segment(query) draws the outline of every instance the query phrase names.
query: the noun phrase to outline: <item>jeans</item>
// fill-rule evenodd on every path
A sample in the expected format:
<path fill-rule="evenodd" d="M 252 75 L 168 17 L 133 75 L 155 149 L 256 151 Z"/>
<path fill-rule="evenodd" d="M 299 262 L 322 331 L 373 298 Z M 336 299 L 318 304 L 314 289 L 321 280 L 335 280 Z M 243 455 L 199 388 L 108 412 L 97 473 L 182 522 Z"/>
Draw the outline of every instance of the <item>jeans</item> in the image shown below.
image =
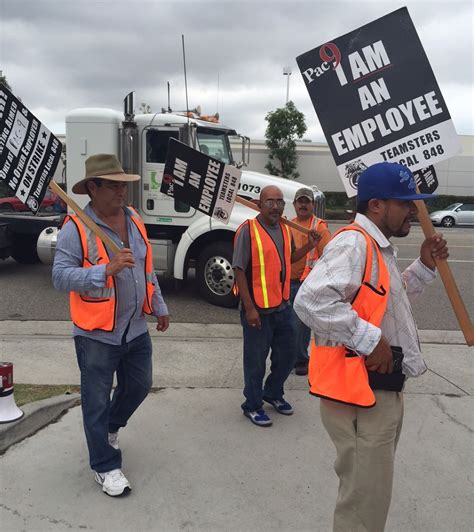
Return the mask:
<path fill-rule="evenodd" d="M 106 472 L 121 467 L 121 451 L 113 448 L 108 442 L 108 432 L 117 432 L 119 428 L 126 426 L 128 420 L 134 412 L 147 396 L 152 384 L 152 345 L 148 331 L 129 342 L 125 342 L 120 345 L 110 345 L 82 336 L 74 336 L 78 364 L 81 372 L 81 399 L 84 428 L 89 452 L 91 468 L 100 473 Z M 117 383 L 112 399 L 110 398 L 115 371 L 117 375 Z"/>
<path fill-rule="evenodd" d="M 307 363 L 309 358 L 308 349 L 311 337 L 311 329 L 302 322 L 293 310 L 293 321 L 296 349 L 296 363 L 300 363 L 302 362 Z M 302 283 L 300 280 L 291 280 L 290 291 L 290 299 L 292 307 L 297 293 Z"/>
<path fill-rule="evenodd" d="M 253 411 L 263 408 L 263 397 L 270 399 L 282 399 L 284 394 L 284 383 L 294 367 L 295 357 L 294 339 L 292 321 L 292 309 L 289 305 L 284 310 L 267 314 L 260 314 L 261 329 L 249 326 L 243 309 L 240 316 L 243 329 L 243 349 L 244 395 L 246 399 L 242 406 L 243 411 Z M 266 359 L 271 348 L 271 368 L 262 390 L 266 367 Z"/>

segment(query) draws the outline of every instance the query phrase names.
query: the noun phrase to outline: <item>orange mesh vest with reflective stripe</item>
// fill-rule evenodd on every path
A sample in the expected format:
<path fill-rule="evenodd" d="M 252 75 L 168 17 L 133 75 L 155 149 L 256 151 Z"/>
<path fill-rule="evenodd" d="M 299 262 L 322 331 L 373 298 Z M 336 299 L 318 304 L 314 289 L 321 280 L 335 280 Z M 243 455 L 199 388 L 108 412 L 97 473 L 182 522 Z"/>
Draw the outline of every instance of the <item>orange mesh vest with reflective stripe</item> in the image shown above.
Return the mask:
<path fill-rule="evenodd" d="M 318 346 L 313 342 L 309 361 L 308 378 L 311 394 L 343 403 L 363 407 L 371 407 L 375 405 L 375 396 L 368 383 L 368 374 L 365 365 L 365 357 L 361 357 L 350 351 L 344 346 L 329 347 L 323 346 Z M 357 225 L 350 225 L 337 232 L 334 236 L 344 231 L 353 230 L 360 232 L 365 238 L 367 246 L 366 264 L 361 286 L 352 304 L 353 308 L 361 318 L 380 328 L 387 304 L 390 286 L 390 278 L 388 270 L 377 243 L 367 232 Z M 375 285 L 371 285 L 372 261 L 374 249 L 376 254 L 378 270 L 378 278 Z"/>
<path fill-rule="evenodd" d="M 244 225 L 248 223 L 250 236 L 251 256 L 249 287 L 255 304 L 258 308 L 265 309 L 277 308 L 284 301 L 289 300 L 290 294 L 291 262 L 291 236 L 289 228 L 283 224 L 279 224 L 283 237 L 283 246 L 285 270 L 285 279 L 282 278 L 283 265 L 276 244 L 258 220 L 254 218 L 247 221 L 238 228 L 236 235 Z"/>
<path fill-rule="evenodd" d="M 86 331 L 99 330 L 110 332 L 115 328 L 116 321 L 117 299 L 115 279 L 111 276 L 106 276 L 106 286 L 82 292 L 70 291 L 70 305 L 71 319 L 76 326 Z M 95 265 L 107 265 L 110 261 L 104 244 L 76 215 L 70 215 L 65 218 L 64 223 L 71 221 L 76 225 L 80 238 L 83 258 L 82 267 L 89 268 Z M 131 212 L 131 218 L 137 227 L 147 247 L 145 263 L 146 294 L 143 306 L 143 313 L 152 314 L 152 297 L 155 289 L 152 280 L 153 271 L 152 252 L 146 233 L 146 229 L 143 222 L 132 208 L 128 208 Z"/>
<path fill-rule="evenodd" d="M 319 258 L 319 253 L 316 245 L 314 248 L 307 253 L 306 258 L 305 267 L 299 281 L 303 281 L 308 275 L 314 266 L 316 262 Z M 309 229 L 319 231 L 321 225 L 327 226 L 325 221 L 313 216 L 312 223 Z"/>

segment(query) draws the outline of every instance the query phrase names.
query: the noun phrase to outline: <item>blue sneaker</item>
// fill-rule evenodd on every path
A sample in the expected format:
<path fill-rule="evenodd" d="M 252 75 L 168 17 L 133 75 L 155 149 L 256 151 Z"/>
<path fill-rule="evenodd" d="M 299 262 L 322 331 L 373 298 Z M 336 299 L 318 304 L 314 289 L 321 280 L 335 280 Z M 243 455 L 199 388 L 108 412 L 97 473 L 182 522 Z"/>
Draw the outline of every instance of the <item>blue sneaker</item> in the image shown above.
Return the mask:
<path fill-rule="evenodd" d="M 272 422 L 271 418 L 267 415 L 263 409 L 261 409 L 254 411 L 243 411 L 243 415 L 250 419 L 250 421 L 256 425 L 261 426 L 271 426 Z"/>
<path fill-rule="evenodd" d="M 263 400 L 268 403 L 272 405 L 280 414 L 287 415 L 292 415 L 294 411 L 291 405 L 283 399 L 269 399 L 264 397 Z"/>

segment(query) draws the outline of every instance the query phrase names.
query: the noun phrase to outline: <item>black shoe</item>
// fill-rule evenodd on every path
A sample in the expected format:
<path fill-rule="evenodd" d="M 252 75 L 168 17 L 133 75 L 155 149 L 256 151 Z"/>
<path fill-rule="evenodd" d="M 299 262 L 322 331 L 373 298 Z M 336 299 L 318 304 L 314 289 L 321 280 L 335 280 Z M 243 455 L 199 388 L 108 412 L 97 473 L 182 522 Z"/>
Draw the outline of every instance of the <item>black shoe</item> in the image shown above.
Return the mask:
<path fill-rule="evenodd" d="M 298 361 L 295 365 L 295 374 L 301 376 L 307 375 L 308 373 L 308 361 Z"/>

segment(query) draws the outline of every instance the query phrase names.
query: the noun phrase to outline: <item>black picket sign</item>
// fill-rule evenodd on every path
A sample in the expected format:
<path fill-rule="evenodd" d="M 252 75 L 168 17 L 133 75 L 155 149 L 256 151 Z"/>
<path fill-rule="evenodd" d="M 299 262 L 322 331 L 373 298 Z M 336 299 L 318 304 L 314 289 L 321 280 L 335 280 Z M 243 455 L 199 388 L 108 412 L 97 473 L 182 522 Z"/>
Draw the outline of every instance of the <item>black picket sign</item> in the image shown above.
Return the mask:
<path fill-rule="evenodd" d="M 298 65 L 348 195 L 356 195 L 356 175 L 366 167 L 382 161 L 398 162 L 416 171 L 455 155 L 461 148 L 452 120 L 414 25 L 406 8 L 401 8 L 353 31 L 323 44 L 297 57 Z"/>
<path fill-rule="evenodd" d="M 239 185 L 241 172 L 237 169 L 192 148 L 173 138 L 170 138 L 160 192 L 185 203 L 204 213 L 221 221 L 227 223 L 234 204 Z"/>
<path fill-rule="evenodd" d="M 13 195 L 20 199 L 33 213 L 37 213 L 60 159 L 62 148 L 62 144 L 4 85 L 0 83 L 0 179 L 4 180 L 11 190 Z"/>

